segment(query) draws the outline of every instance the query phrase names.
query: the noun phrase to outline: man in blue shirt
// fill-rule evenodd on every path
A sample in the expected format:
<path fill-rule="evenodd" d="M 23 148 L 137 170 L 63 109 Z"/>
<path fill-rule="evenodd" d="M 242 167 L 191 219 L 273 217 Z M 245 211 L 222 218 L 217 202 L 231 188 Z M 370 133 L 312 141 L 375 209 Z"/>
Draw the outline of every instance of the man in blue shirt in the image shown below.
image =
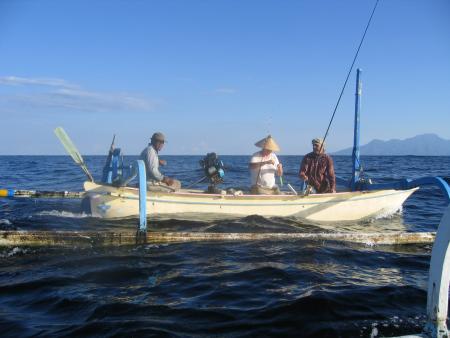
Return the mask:
<path fill-rule="evenodd" d="M 181 188 L 181 184 L 178 180 L 165 176 L 161 173 L 159 169 L 159 165 L 165 165 L 166 161 L 159 159 L 158 154 L 162 149 L 165 142 L 165 138 L 163 134 L 159 132 L 157 132 L 152 135 L 151 141 L 145 149 L 141 153 L 140 158 L 145 162 L 147 178 L 147 186 L 148 190 L 153 191 L 172 191 L 177 190 Z"/>

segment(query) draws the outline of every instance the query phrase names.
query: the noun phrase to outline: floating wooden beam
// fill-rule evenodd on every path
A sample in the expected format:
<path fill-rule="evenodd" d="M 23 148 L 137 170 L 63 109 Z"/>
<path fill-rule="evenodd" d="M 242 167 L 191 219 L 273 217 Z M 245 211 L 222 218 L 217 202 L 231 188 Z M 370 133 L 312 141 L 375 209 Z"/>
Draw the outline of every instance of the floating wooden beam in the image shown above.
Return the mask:
<path fill-rule="evenodd" d="M 4 189 L 0 189 L 0 197 L 17 197 L 40 198 L 73 198 L 78 199 L 84 197 L 85 192 L 81 192 L 59 191 L 46 191 L 26 190 Z"/>
<path fill-rule="evenodd" d="M 333 241 L 359 243 L 369 245 L 396 245 L 433 243 L 435 236 L 435 232 L 419 232 L 415 233 L 407 232 L 379 233 L 220 233 L 198 232 L 147 232 L 147 243 L 187 242 L 194 241 L 252 241 L 275 240 L 297 240 L 320 241 Z M 136 243 L 136 231 L 109 232 L 79 232 L 67 231 L 63 232 L 39 231 L 0 231 L 0 246 L 58 246 L 63 247 L 86 246 L 109 246 L 132 245 Z"/>

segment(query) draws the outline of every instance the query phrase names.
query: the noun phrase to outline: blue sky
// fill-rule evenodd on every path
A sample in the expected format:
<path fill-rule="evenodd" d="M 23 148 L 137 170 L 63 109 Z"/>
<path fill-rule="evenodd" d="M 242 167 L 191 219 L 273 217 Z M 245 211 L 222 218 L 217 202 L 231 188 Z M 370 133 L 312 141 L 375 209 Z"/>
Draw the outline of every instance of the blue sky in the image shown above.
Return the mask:
<path fill-rule="evenodd" d="M 257 150 L 253 144 L 270 132 L 281 146 L 281 154 L 303 154 L 311 150 L 310 139 L 324 134 L 346 74 L 374 4 L 373 0 L 247 1 L 141 1 L 97 0 L 50 1 L 0 0 L 0 114 L 1 120 L 0 155 L 19 154 L 65 154 L 53 132 L 54 127 L 63 126 L 83 154 L 106 154 L 113 133 L 125 154 L 139 154 L 154 131 L 163 131 L 169 141 L 162 154 L 203 154 L 212 151 L 222 154 L 250 154 Z M 424 133 L 435 133 L 450 140 L 450 0 L 381 0 L 356 64 L 363 69 L 362 144 L 374 139 L 405 138 Z M 328 138 L 328 151 L 334 151 L 350 146 L 352 142 L 355 76 L 353 72 Z"/>

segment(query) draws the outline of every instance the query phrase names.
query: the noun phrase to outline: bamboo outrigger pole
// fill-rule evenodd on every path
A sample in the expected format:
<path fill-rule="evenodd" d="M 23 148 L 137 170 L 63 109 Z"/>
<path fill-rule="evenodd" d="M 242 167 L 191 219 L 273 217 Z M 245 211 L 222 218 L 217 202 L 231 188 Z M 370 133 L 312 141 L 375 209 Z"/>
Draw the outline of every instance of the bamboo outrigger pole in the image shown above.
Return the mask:
<path fill-rule="evenodd" d="M 59 191 L 46 191 L 26 190 L 4 189 L 0 189 L 0 197 L 17 197 L 40 198 L 68 198 L 79 199 L 84 197 L 85 192 L 81 192 Z"/>
<path fill-rule="evenodd" d="M 422 244 L 433 243 L 435 236 L 435 232 L 422 232 L 412 233 L 404 232 L 382 233 L 261 233 L 221 233 L 199 232 L 146 232 L 146 243 L 163 243 L 205 241 L 252 241 L 275 240 L 318 241 L 344 242 L 371 245 L 389 245 Z M 106 232 L 82 232 L 66 231 L 62 232 L 48 231 L 0 231 L 0 246 L 46 246 L 69 247 L 81 246 L 90 247 L 97 246 L 104 247 L 111 246 L 132 245 L 136 244 L 136 231 Z"/>

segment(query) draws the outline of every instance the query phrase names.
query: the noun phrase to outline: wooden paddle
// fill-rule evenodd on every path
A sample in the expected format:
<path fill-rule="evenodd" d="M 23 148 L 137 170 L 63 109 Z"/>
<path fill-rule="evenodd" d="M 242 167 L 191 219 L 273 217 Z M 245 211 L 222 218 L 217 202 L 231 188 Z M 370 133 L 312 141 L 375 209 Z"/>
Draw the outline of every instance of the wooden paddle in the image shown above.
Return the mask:
<path fill-rule="evenodd" d="M 57 127 L 54 131 L 56 135 L 64 147 L 67 152 L 72 158 L 81 168 L 91 182 L 95 182 L 87 167 L 81 155 L 67 134 L 62 127 Z"/>

